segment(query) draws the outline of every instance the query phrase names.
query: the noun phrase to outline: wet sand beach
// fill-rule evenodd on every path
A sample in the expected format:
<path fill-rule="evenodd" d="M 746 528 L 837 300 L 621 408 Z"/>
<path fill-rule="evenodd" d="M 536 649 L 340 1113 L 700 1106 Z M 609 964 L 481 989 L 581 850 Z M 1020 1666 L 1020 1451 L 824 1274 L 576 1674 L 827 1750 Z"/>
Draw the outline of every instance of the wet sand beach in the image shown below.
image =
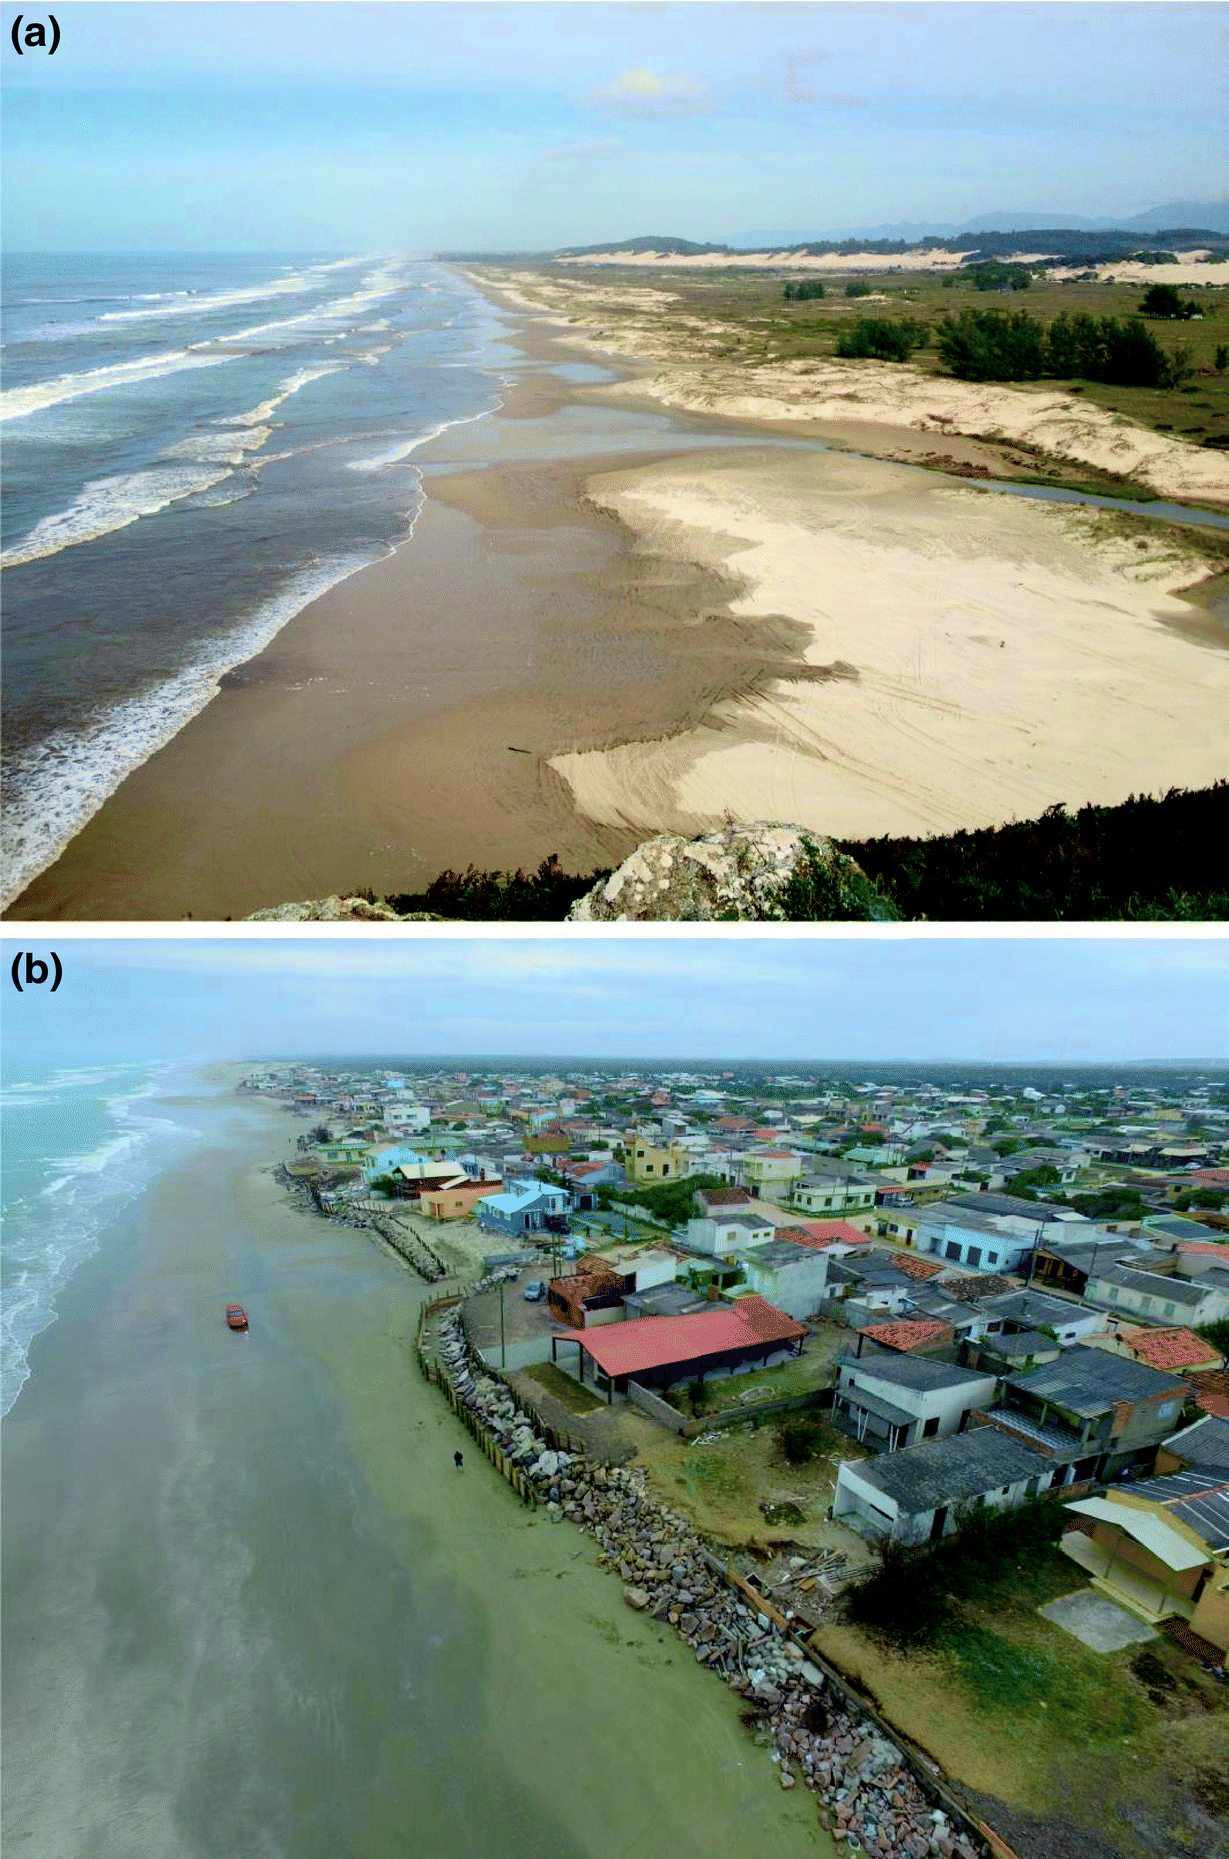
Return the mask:
<path fill-rule="evenodd" d="M 649 362 L 622 356 L 598 379 L 596 337 L 484 286 L 505 308 L 524 362 L 497 415 L 445 433 L 415 453 L 428 496 L 409 541 L 306 608 L 172 741 L 135 772 L 9 911 L 14 918 L 172 919 L 237 917 L 284 902 L 370 886 L 379 893 L 422 889 L 443 868 L 532 866 L 554 852 L 571 871 L 615 864 L 651 831 L 698 831 L 733 817 L 782 819 L 835 835 L 945 831 L 1214 780 L 1226 770 L 1227 634 L 1182 597 L 1211 567 L 1164 523 L 1144 523 L 1145 545 L 1121 533 L 1122 518 L 977 491 L 931 473 L 824 449 L 770 409 L 721 402 L 723 414 L 663 410 Z M 829 440 L 868 444 L 868 427 L 835 423 Z M 894 426 L 884 446 L 935 441 Z M 976 441 L 951 441 L 969 464 Z"/>
<path fill-rule="evenodd" d="M 5 1851 L 15 1859 L 388 1859 L 429 1852 L 433 1859 L 583 1859 L 638 1851 L 737 1859 L 750 1852 L 830 1855 L 810 1798 L 786 1797 L 737 1720 L 737 1699 L 698 1667 L 668 1630 L 629 1612 L 586 1538 L 524 1509 L 478 1454 L 451 1468 L 462 1430 L 415 1369 L 410 1343 L 422 1285 L 361 1234 L 298 1213 L 266 1171 L 300 1126 L 232 1096 L 174 1108 L 201 1132 L 190 1159 L 167 1172 L 68 1285 L 57 1320 L 31 1348 L 31 1378 L 4 1425 Z M 249 1309 L 250 1334 L 228 1333 L 222 1307 L 236 1297 Z"/>

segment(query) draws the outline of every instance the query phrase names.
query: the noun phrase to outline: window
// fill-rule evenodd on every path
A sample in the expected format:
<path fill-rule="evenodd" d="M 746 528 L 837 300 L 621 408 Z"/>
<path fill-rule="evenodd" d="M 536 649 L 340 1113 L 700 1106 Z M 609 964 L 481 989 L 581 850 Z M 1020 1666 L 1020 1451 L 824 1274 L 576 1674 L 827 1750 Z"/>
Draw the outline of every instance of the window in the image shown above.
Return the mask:
<path fill-rule="evenodd" d="M 952 1241 L 946 1243 L 944 1250 L 947 1258 L 953 1260 L 959 1260 L 961 1255 L 961 1251 L 959 1243 Z"/>
<path fill-rule="evenodd" d="M 1175 1304 L 1171 1301 L 1167 1301 L 1163 1306 L 1164 1315 L 1171 1318 L 1175 1315 Z"/>
<path fill-rule="evenodd" d="M 982 1258 L 981 1248 L 970 1246 L 967 1255 L 967 1263 L 972 1266 L 980 1266 Z"/>
<path fill-rule="evenodd" d="M 1119 1293 L 1117 1286 L 1112 1286 L 1108 1288 L 1108 1298 L 1112 1301 L 1117 1301 Z"/>
<path fill-rule="evenodd" d="M 985 1262 L 990 1265 L 997 1266 L 1000 1262 L 1000 1256 L 996 1253 L 991 1253 L 987 1252 L 985 1256 Z"/>
<path fill-rule="evenodd" d="M 927 1420 L 923 1428 L 923 1437 L 928 1438 L 933 1437 L 938 1433 L 940 1422 L 939 1417 L 935 1416 Z"/>

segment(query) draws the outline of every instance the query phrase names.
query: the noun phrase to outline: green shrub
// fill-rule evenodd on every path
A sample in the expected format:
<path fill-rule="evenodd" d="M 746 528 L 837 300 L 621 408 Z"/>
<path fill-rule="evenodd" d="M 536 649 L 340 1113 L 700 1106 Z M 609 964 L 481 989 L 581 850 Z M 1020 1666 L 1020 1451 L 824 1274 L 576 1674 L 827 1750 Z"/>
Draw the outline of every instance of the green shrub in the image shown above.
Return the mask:
<path fill-rule="evenodd" d="M 838 335 L 835 352 L 840 358 L 885 360 L 905 363 L 917 349 L 926 345 L 929 333 L 925 325 L 913 319 L 860 318 Z"/>
<path fill-rule="evenodd" d="M 842 852 L 826 857 L 812 839 L 802 837 L 803 856 L 797 860 L 792 875 L 778 893 L 773 903 L 781 921 L 899 921 L 891 896 L 877 884 L 870 882 Z"/>
<path fill-rule="evenodd" d="M 844 293 L 847 299 L 862 298 L 873 294 L 873 289 L 870 283 L 863 281 L 853 281 L 846 284 Z"/>

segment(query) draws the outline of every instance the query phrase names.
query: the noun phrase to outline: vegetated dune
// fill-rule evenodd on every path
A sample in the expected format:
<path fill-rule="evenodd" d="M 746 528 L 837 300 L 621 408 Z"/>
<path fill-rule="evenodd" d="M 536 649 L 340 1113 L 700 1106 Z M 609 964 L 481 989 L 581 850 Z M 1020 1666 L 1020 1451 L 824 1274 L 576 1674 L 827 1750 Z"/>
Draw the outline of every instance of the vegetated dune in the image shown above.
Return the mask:
<path fill-rule="evenodd" d="M 913 365 L 870 361 L 796 360 L 749 364 L 729 354 L 732 330 L 715 320 L 669 314 L 677 299 L 669 290 L 593 284 L 517 271 L 477 276 L 520 307 L 554 318 L 558 334 L 594 358 L 620 356 L 637 365 L 638 377 L 600 390 L 609 399 L 647 395 L 670 408 L 771 425 L 811 422 L 836 428 L 851 422 L 891 429 L 1022 443 L 1067 460 L 1136 480 L 1142 488 L 1165 498 L 1229 504 L 1229 457 L 1146 429 L 1073 395 L 1068 387 L 967 382 L 928 374 Z M 1171 268 L 1152 268 L 1155 278 Z"/>

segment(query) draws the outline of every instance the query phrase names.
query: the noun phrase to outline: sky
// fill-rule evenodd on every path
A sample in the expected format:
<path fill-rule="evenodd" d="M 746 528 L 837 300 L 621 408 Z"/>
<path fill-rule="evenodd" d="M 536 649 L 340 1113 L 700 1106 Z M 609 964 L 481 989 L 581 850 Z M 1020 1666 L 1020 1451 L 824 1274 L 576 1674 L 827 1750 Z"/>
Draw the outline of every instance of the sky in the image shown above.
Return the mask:
<path fill-rule="evenodd" d="M 734 243 L 761 228 L 815 229 L 910 219 L 959 220 L 996 209 L 1122 216 L 1176 199 L 1221 197 L 1226 189 L 1226 7 L 1214 4 L 983 0 L 751 4 L 506 0 L 500 3 L 220 0 L 220 4 L 58 1 L 59 51 L 14 57 L 7 41 L 18 6 L 5 4 L 5 241 L 10 250 L 229 250 L 426 252 L 442 248 L 541 249 L 658 233 Z"/>
<path fill-rule="evenodd" d="M 57 938 L 65 975 L 56 995 L 36 986 L 15 995 L 9 977 L 20 940 L 3 940 L 4 1067 L 11 1077 L 42 1061 L 253 1059 L 324 1053 L 544 1057 L 838 1060 L 1071 1063 L 1229 1058 L 1229 941 L 1220 935 L 1076 938 L 743 936 L 708 933 L 702 937 L 548 938 L 433 936 L 429 938 Z"/>

